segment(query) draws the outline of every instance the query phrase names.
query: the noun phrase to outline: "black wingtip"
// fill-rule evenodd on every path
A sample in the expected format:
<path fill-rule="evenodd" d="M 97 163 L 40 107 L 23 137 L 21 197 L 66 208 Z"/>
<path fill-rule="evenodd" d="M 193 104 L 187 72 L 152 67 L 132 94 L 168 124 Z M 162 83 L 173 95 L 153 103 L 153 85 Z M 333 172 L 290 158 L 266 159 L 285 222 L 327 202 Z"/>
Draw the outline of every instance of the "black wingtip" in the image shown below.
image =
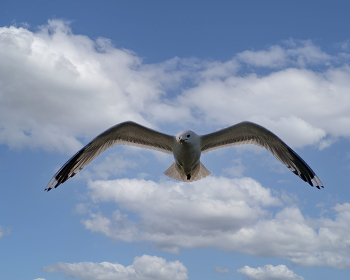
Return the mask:
<path fill-rule="evenodd" d="M 314 175 L 309 183 L 310 183 L 311 186 L 315 186 L 318 189 L 324 188 L 323 184 L 322 183 L 319 178 L 315 175 Z"/>
<path fill-rule="evenodd" d="M 60 183 L 56 178 L 56 176 L 52 178 L 48 184 L 45 189 L 45 191 L 49 191 L 53 188 L 56 188 Z"/>
<path fill-rule="evenodd" d="M 316 187 L 318 189 L 324 188 L 325 187 L 321 184 L 313 184 L 311 180 L 309 183 L 311 187 Z"/>
<path fill-rule="evenodd" d="M 310 184 L 313 188 L 314 186 L 318 189 L 324 188 L 324 186 L 322 185 L 317 185 L 319 184 L 315 185 L 317 184 L 313 185 L 311 182 Z"/>

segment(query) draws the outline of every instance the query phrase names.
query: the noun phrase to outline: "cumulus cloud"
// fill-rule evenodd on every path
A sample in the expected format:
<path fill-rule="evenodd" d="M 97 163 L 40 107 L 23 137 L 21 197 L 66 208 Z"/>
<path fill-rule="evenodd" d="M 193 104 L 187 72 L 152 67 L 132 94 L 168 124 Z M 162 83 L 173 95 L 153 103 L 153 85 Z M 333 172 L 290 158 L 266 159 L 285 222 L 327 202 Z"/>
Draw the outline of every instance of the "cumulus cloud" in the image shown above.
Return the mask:
<path fill-rule="evenodd" d="M 82 219 L 82 223 L 88 230 L 101 233 L 115 240 L 130 242 L 152 241 L 159 248 L 175 253 L 179 253 L 180 248 L 215 248 L 227 251 L 236 251 L 256 256 L 283 257 L 300 266 L 329 266 L 339 268 L 350 268 L 350 242 L 348 234 L 350 230 L 350 204 L 346 203 L 337 205 L 332 209 L 335 219 L 325 218 L 313 219 L 304 217 L 299 208 L 295 206 L 284 206 L 279 198 L 251 178 L 240 178 L 234 179 L 210 177 L 204 180 L 189 184 L 164 181 L 158 183 L 151 181 L 132 179 L 126 179 L 106 181 L 94 181 L 89 183 L 90 195 L 93 203 L 116 202 L 118 207 L 110 217 L 101 212 L 88 212 L 90 217 Z M 135 213 L 138 219 L 130 219 L 127 213 Z M 285 201 L 285 194 L 281 194 L 281 199 Z"/>
<path fill-rule="evenodd" d="M 292 146 L 302 146 L 316 143 L 329 133 L 338 136 L 349 136 L 344 127 L 346 120 L 341 120 L 330 116 L 339 116 L 339 110 L 345 105 L 338 103 L 338 98 L 334 95 L 335 91 L 329 91 L 331 84 L 320 75 L 309 70 L 291 68 L 283 71 L 275 72 L 263 77 L 252 74 L 246 77 L 230 77 L 223 81 L 210 80 L 204 81 L 197 86 L 188 90 L 179 98 L 183 103 L 187 102 L 195 111 L 202 112 L 208 124 L 215 124 L 219 129 L 218 124 L 229 125 L 244 120 L 254 121 L 268 128 Z M 349 95 L 345 94 L 346 88 L 344 87 L 339 97 L 345 102 L 344 97 L 347 101 Z M 286 129 L 293 132 L 295 136 L 290 139 Z M 346 67 L 348 76 L 350 67 Z M 326 73 L 332 75 L 336 73 Z M 345 84 L 349 82 L 344 80 Z M 299 131 L 307 132 L 305 134 Z"/>
<path fill-rule="evenodd" d="M 232 179 L 212 177 L 194 184 L 190 187 L 185 183 L 166 182 L 158 183 L 151 181 L 132 179 L 126 179 L 110 181 L 95 181 L 89 183 L 90 195 L 94 202 L 112 201 L 117 202 L 121 209 L 135 213 L 143 219 L 140 223 L 133 222 L 118 210 L 114 212 L 111 218 L 107 218 L 100 212 L 91 215 L 89 219 L 81 220 L 86 228 L 94 232 L 100 232 L 112 238 L 129 242 L 143 240 L 154 241 L 159 247 L 177 253 L 180 247 L 195 247 L 218 246 L 225 249 L 227 236 L 245 226 L 254 225 L 257 219 L 266 215 L 266 211 L 262 209 L 262 206 L 272 205 L 276 206 L 281 204 L 280 200 L 271 195 L 271 191 L 262 187 L 259 183 L 249 178 Z M 218 234 L 226 237 L 221 242 L 217 238 Z"/>
<path fill-rule="evenodd" d="M 91 136 L 121 121 L 132 120 L 151 126 L 153 126 L 141 116 L 147 106 L 153 107 L 152 102 L 158 103 L 167 83 L 166 71 L 167 63 L 157 66 L 143 66 L 141 59 L 131 51 L 123 49 L 115 49 L 107 39 L 92 40 L 85 36 L 73 34 L 65 21 L 51 20 L 47 25 L 41 26 L 39 31 L 35 33 L 24 28 L 8 27 L 0 28 L 0 71 L 1 75 L 0 88 L 1 107 L 0 142 L 7 144 L 12 147 L 41 147 L 45 149 L 72 150 L 78 149 L 81 145 L 77 138 L 86 135 Z M 173 83 L 176 79 L 176 73 L 172 73 L 173 77 L 169 84 Z M 186 112 L 180 109 L 181 114 L 186 118 Z M 162 104 L 163 110 L 171 106 Z"/>
<path fill-rule="evenodd" d="M 174 280 L 183 280 L 188 279 L 187 273 L 187 269 L 180 261 L 168 262 L 160 257 L 145 255 L 135 258 L 132 265 L 126 267 L 120 264 L 116 263 L 103 262 L 101 263 L 83 262 L 70 264 L 61 262 L 50 265 L 42 269 L 44 272 L 51 273 L 59 272 L 70 277 L 81 277 L 82 280 L 119 280 L 161 280 L 165 279 Z"/>
<path fill-rule="evenodd" d="M 185 130 L 190 123 L 204 133 L 245 120 L 254 121 L 271 129 L 291 146 L 298 147 L 317 144 L 322 148 L 329 146 L 340 136 L 350 137 L 350 106 L 348 90 L 350 83 L 350 69 L 347 59 L 343 55 L 329 56 L 311 41 L 288 40 L 280 45 L 269 46 L 266 50 L 247 51 L 237 54 L 230 60 L 224 62 L 174 57 L 158 64 L 147 64 L 131 50 L 117 48 L 106 38 L 91 39 L 86 36 L 74 34 L 67 21 L 51 20 L 34 32 L 24 27 L 0 27 L 0 142 L 14 148 L 33 147 L 72 153 L 82 146 L 81 141 L 85 136 L 89 139 L 113 125 L 126 120 L 132 120 L 154 128 L 168 123 Z M 256 67 L 263 67 L 269 70 L 262 77 L 254 73 Z M 251 67 L 250 74 L 240 72 L 245 65 Z M 322 70 L 313 70 L 314 65 L 322 66 Z M 210 130 L 204 132 L 203 123 Z"/>
<path fill-rule="evenodd" d="M 271 265 L 265 265 L 264 267 L 252 268 L 248 266 L 246 266 L 238 270 L 237 272 L 247 276 L 247 280 L 281 280 L 279 279 L 288 280 L 304 280 L 304 278 L 296 274 L 291 270 L 290 270 L 284 265 L 273 266 Z"/>

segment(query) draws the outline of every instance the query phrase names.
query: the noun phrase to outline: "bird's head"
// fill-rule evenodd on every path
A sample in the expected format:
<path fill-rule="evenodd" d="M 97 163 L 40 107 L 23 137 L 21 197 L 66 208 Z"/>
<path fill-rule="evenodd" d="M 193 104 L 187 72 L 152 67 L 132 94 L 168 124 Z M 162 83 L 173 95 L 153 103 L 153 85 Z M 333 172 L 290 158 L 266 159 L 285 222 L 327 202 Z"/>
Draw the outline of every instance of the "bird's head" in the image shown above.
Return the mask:
<path fill-rule="evenodd" d="M 197 134 L 190 130 L 187 130 L 180 133 L 176 136 L 176 139 L 179 144 L 190 143 L 194 144 L 197 140 L 198 142 L 199 136 Z"/>

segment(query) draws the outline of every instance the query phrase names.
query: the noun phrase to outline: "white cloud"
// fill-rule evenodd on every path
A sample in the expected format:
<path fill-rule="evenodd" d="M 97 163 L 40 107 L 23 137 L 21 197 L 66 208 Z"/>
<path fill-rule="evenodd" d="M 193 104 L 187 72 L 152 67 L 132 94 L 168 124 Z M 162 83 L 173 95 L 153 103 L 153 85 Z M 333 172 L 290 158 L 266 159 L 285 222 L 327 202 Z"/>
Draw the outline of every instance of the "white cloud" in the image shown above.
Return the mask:
<path fill-rule="evenodd" d="M 226 274 L 230 272 L 230 271 L 229 269 L 217 266 L 214 267 L 215 271 L 216 272 L 220 274 Z"/>
<path fill-rule="evenodd" d="M 291 270 L 290 270 L 284 265 L 273 266 L 271 265 L 265 265 L 264 267 L 252 268 L 248 266 L 246 266 L 238 270 L 238 274 L 239 273 L 246 275 L 248 280 L 282 280 L 280 279 L 287 280 L 304 280 L 304 278 L 296 274 Z"/>
<path fill-rule="evenodd" d="M 315 46 L 313 42 L 309 40 L 304 41 L 298 40 L 289 39 L 284 42 L 286 46 L 284 48 L 278 45 L 272 46 L 267 50 L 253 51 L 245 51 L 236 55 L 238 60 L 252 66 L 263 67 L 279 68 L 288 66 L 292 66 L 305 67 L 309 65 L 330 63 L 334 58 L 326 53 L 321 51 L 319 47 Z"/>
<path fill-rule="evenodd" d="M 116 263 L 103 262 L 101 263 L 83 262 L 70 264 L 71 263 L 56 263 L 43 268 L 43 272 L 52 273 L 59 272 L 71 277 L 81 277 L 82 280 L 119 280 L 161 280 L 165 279 L 174 280 L 183 280 L 188 279 L 187 273 L 187 269 L 180 261 L 168 262 L 160 257 L 145 255 L 141 257 L 136 257 L 134 260 L 132 265 L 126 267 L 120 264 Z"/>
<path fill-rule="evenodd" d="M 132 120 L 151 126 L 141 115 L 147 108 L 156 107 L 153 102 L 159 103 L 159 99 L 164 92 L 167 82 L 167 63 L 156 66 L 148 65 L 143 66 L 141 59 L 132 52 L 124 49 L 122 50 L 112 47 L 108 40 L 100 38 L 94 41 L 85 36 L 73 34 L 65 22 L 54 19 L 34 33 L 23 28 L 9 27 L 0 28 L 0 72 L 1 76 L 0 87 L 1 96 L 0 125 L 0 143 L 5 143 L 12 147 L 41 147 L 49 150 L 53 149 L 74 151 L 81 146 L 76 137 L 95 135 L 118 122 Z M 174 110 L 170 105 L 162 104 L 163 108 L 169 111 Z M 173 72 L 170 84 L 176 80 L 177 75 Z M 186 110 L 180 109 L 185 118 Z"/>
<path fill-rule="evenodd" d="M 229 77 L 224 81 L 210 80 L 204 81 L 197 86 L 186 91 L 179 99 L 183 104 L 187 103 L 194 111 L 199 112 L 204 116 L 208 125 L 215 125 L 220 128 L 245 120 L 250 120 L 258 123 L 268 128 L 292 146 L 302 146 L 317 143 L 328 133 L 335 135 L 349 136 L 348 130 L 345 129 L 346 121 L 336 120 L 333 116 L 339 115 L 339 109 L 345 105 L 335 96 L 329 92 L 330 83 L 326 82 L 320 75 L 306 69 L 287 69 L 262 77 L 252 74 L 246 77 Z M 345 91 L 345 86 L 339 96 L 345 103 L 349 96 Z M 293 134 L 286 131 L 292 131 L 294 136 L 291 140 L 287 137 Z M 342 122 L 341 128 L 333 122 Z M 346 81 L 344 76 L 344 82 L 350 86 L 350 82 Z M 326 73 L 332 76 L 336 73 Z"/>
<path fill-rule="evenodd" d="M 101 212 L 94 213 L 90 211 L 89 218 L 82 219 L 82 223 L 88 230 L 101 233 L 113 239 L 131 242 L 151 241 L 159 248 L 175 253 L 179 253 L 180 248 L 200 248 L 207 247 L 221 249 L 227 251 L 236 251 L 256 256 L 283 257 L 300 266 L 329 266 L 339 268 L 350 268 L 350 242 L 348 234 L 350 230 L 350 209 L 349 204 L 336 205 L 333 209 L 335 219 L 325 218 L 313 219 L 304 217 L 300 210 L 295 205 L 282 208 L 274 215 L 272 206 L 283 206 L 280 199 L 272 195 L 270 190 L 264 188 L 257 182 L 249 178 L 243 178 L 233 179 L 209 177 L 207 179 L 189 184 L 164 181 L 158 183 L 151 181 L 132 179 L 126 179 L 110 181 L 95 181 L 89 183 L 90 195 L 93 203 L 114 202 L 118 203 L 118 208 L 110 217 Z M 138 220 L 131 220 L 125 212 L 137 214 Z M 286 201 L 286 194 L 282 193 L 281 198 Z"/>
<path fill-rule="evenodd" d="M 349 51 L 350 49 L 350 40 L 345 40 L 347 41 L 344 41 L 338 44 L 339 47 L 344 51 Z"/>
<path fill-rule="evenodd" d="M 73 34 L 67 22 L 53 19 L 34 33 L 22 27 L 0 27 L 0 142 L 14 148 L 35 147 L 72 153 L 82 146 L 81 137 L 91 138 L 114 124 L 128 120 L 133 120 L 154 128 L 162 124 L 175 124 L 185 130 L 189 124 L 194 125 L 204 133 L 245 120 L 252 120 L 269 128 L 292 146 L 299 147 L 318 143 L 321 148 L 329 146 L 340 136 L 350 137 L 350 103 L 348 91 L 350 84 L 350 68 L 342 55 L 331 57 L 310 41 L 289 40 L 280 45 L 271 46 L 267 50 L 245 51 L 224 62 L 182 58 L 172 58 L 159 64 L 146 64 L 136 54 L 129 50 L 115 48 L 108 39 L 100 38 L 93 40 L 85 36 Z M 253 72 L 255 66 L 270 68 L 264 76 L 238 74 L 244 63 L 249 64 Z M 319 64 L 325 69 L 318 72 L 309 68 Z M 210 131 L 203 131 L 204 123 Z"/>
<path fill-rule="evenodd" d="M 292 47 L 292 48 L 286 50 L 287 55 L 289 56 L 291 61 L 298 65 L 300 67 L 305 67 L 309 65 L 318 64 L 326 65 L 330 63 L 334 58 L 322 51 L 321 51 L 320 47 L 314 45 L 314 43 L 310 40 L 304 40 L 306 41 L 289 39 L 289 40 L 285 41 L 286 44 Z"/>
<path fill-rule="evenodd" d="M 309 145 L 319 141 L 326 136 L 326 132 L 321 129 L 312 127 L 310 124 L 301 119 L 297 117 L 293 116 L 286 118 L 282 118 L 277 121 L 273 121 L 261 116 L 252 118 L 252 120 L 258 122 L 262 123 L 272 131 L 279 131 L 280 138 L 289 140 L 286 142 L 292 143 L 293 146 L 297 147 L 301 147 L 305 145 Z"/>
<path fill-rule="evenodd" d="M 278 46 L 271 46 L 268 51 L 245 51 L 241 53 L 237 54 L 237 56 L 238 60 L 254 66 L 263 67 L 279 67 L 283 66 L 286 62 L 287 60 L 287 56 L 286 52 L 282 47 Z"/>
<path fill-rule="evenodd" d="M 236 158 L 238 159 L 232 160 L 232 165 L 228 167 L 223 170 L 225 173 L 230 175 L 234 177 L 239 177 L 243 176 L 243 173 L 246 169 L 243 165 L 241 161 L 241 158 Z"/>
<path fill-rule="evenodd" d="M 97 181 L 89 183 L 90 195 L 94 202 L 112 201 L 117 202 L 121 209 L 137 214 L 142 220 L 138 223 L 132 221 L 120 211 L 116 210 L 109 219 L 100 212 L 91 214 L 89 219 L 83 219 L 82 222 L 86 228 L 94 232 L 99 232 L 114 239 L 121 240 L 128 242 L 146 240 L 155 242 L 158 247 L 176 253 L 180 252 L 178 247 L 195 247 L 218 246 L 226 249 L 225 238 L 221 241 L 217 241 L 217 235 L 224 236 L 236 231 L 245 226 L 252 226 L 259 217 L 263 217 L 266 213 L 262 206 L 281 205 L 280 201 L 271 195 L 270 190 L 262 188 L 260 184 L 249 178 L 232 179 L 211 177 L 207 180 L 198 182 L 190 186 L 185 183 L 165 182 L 157 183 L 150 181 L 131 179 L 126 179 L 110 181 Z"/>
<path fill-rule="evenodd" d="M 35 278 L 37 279 L 33 279 L 36 280 L 46 280 L 43 278 Z"/>
<path fill-rule="evenodd" d="M 135 168 L 137 165 L 137 163 L 128 159 L 123 157 L 123 156 L 118 153 L 111 153 L 101 161 L 92 163 L 92 169 L 98 178 L 105 179 L 106 179 L 111 175 L 117 175 L 125 173 L 127 168 Z"/>

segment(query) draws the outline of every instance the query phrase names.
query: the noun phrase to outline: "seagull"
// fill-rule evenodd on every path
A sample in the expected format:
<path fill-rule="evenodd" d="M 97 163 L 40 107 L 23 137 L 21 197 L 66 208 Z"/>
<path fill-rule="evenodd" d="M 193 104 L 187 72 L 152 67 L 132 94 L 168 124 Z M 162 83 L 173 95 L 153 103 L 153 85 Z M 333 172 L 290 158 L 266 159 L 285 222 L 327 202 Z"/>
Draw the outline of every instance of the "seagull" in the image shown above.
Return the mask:
<path fill-rule="evenodd" d="M 165 134 L 148 128 L 131 121 L 127 121 L 116 125 L 110 128 L 99 135 L 79 151 L 63 165 L 50 181 L 45 189 L 47 191 L 56 188 L 67 180 L 75 175 L 102 153 L 106 150 L 116 145 L 130 145 L 144 148 L 157 150 L 166 153 L 173 154 L 175 160 L 171 165 L 164 173 L 167 176 L 176 180 L 186 182 L 191 182 L 199 180 L 206 177 L 211 173 L 200 161 L 201 154 L 217 149 L 232 146 L 246 144 L 253 144 L 265 148 L 294 173 L 307 183 L 320 189 L 323 185 L 320 180 L 304 160 L 278 137 L 267 129 L 257 124 L 246 121 L 206 135 L 198 135 L 189 129 L 174 136 Z"/>

